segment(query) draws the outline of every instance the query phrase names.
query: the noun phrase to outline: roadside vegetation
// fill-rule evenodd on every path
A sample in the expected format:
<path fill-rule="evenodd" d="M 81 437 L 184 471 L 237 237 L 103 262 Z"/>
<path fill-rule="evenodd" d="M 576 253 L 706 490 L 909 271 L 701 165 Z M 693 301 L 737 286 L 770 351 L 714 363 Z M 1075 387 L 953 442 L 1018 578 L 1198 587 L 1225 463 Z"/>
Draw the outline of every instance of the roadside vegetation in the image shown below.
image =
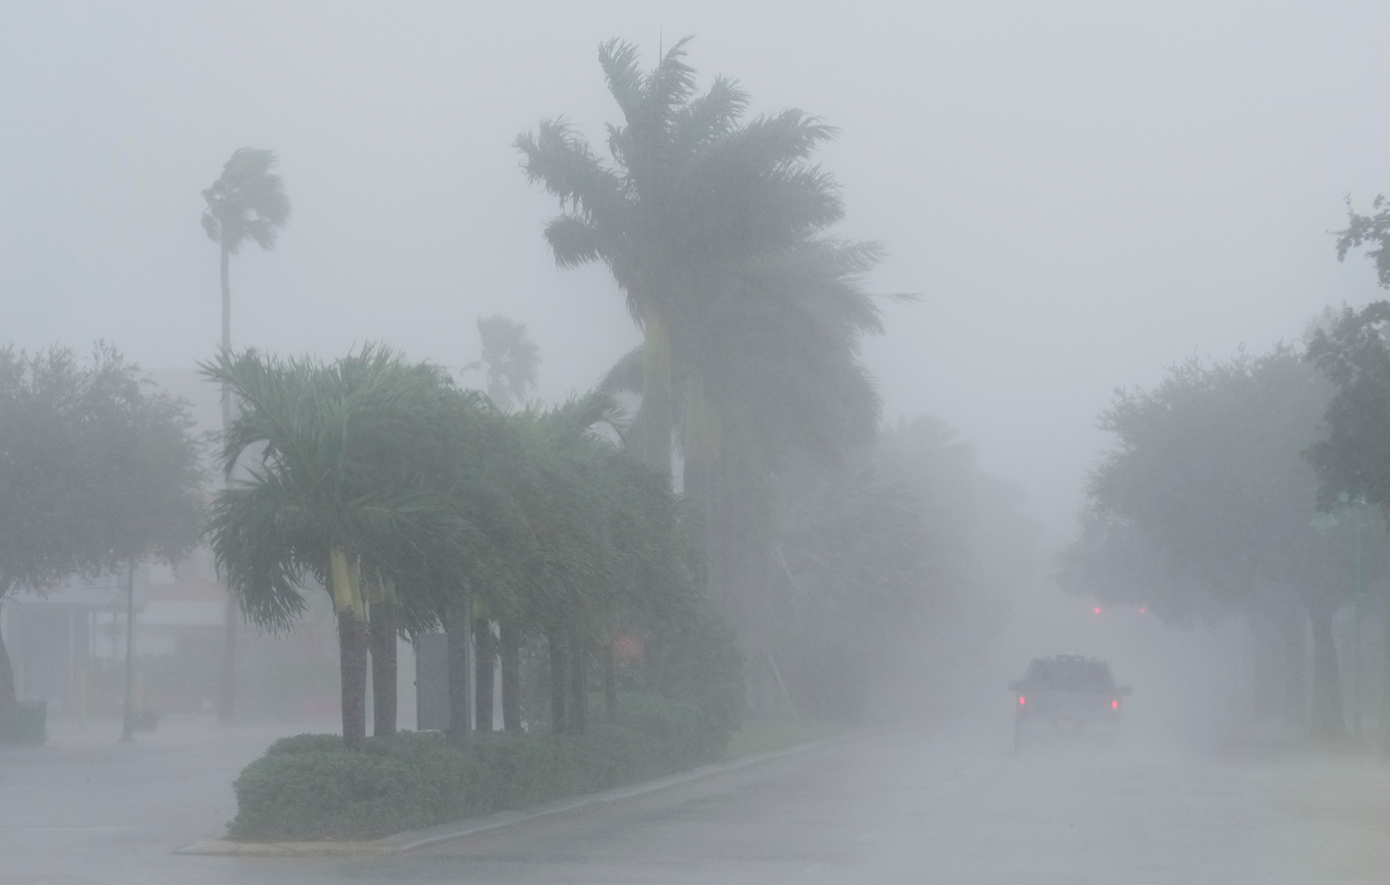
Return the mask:
<path fill-rule="evenodd" d="M 331 606 L 337 626 L 340 735 L 305 735 L 276 744 L 237 779 L 237 837 L 340 838 L 389 832 L 588 791 L 805 740 L 903 709 L 888 703 L 890 674 L 927 666 L 919 639 L 950 618 L 965 646 L 939 645 L 942 658 L 966 659 L 1001 625 L 1004 592 L 1030 554 L 1033 533 L 1017 497 L 977 471 L 969 449 L 931 418 L 883 427 L 878 392 L 858 356 L 863 337 L 883 331 L 882 305 L 908 296 L 872 296 L 862 285 L 882 249 L 840 236 L 845 210 L 840 187 L 816 156 L 836 130 L 799 108 L 752 115 L 752 99 L 733 79 L 717 77 L 700 91 L 682 40 L 644 70 L 635 46 L 614 40 L 599 48 L 600 69 L 618 110 L 601 157 L 575 127 L 557 117 L 515 139 L 525 175 L 560 204 L 544 233 L 558 266 L 606 265 L 644 339 L 590 391 L 550 405 L 533 398 L 541 355 L 522 322 L 501 315 L 478 319 L 481 357 L 456 374 L 375 343 L 331 359 L 232 347 L 230 262 L 248 242 L 271 250 L 291 210 L 272 150 L 238 149 L 206 192 L 203 226 L 221 254 L 222 347 L 200 370 L 224 397 L 214 482 L 206 483 L 185 404 L 155 395 L 127 395 L 120 406 L 155 429 L 140 464 L 86 432 L 70 404 L 112 377 L 138 393 L 136 370 L 104 350 L 89 371 L 64 354 L 2 354 L 0 432 L 22 419 L 51 435 L 8 445 L 0 476 L 15 484 L 53 458 L 52 517 L 27 534 L 14 518 L 0 526 L 0 591 L 43 592 L 72 573 L 107 570 L 154 557 L 173 561 L 199 539 L 210 546 L 232 606 L 219 654 L 221 720 L 235 712 L 237 623 L 283 634 L 315 604 Z M 436 733 L 397 733 L 397 642 L 428 636 L 446 644 L 447 719 Z M 148 499 L 106 501 L 71 525 L 85 488 L 113 476 L 139 487 Z M 14 705 L 13 681 L 0 665 L 0 723 Z M 156 513 L 136 531 L 114 513 Z M 51 394 L 50 375 L 82 395 Z"/>
<path fill-rule="evenodd" d="M 1065 587 L 1103 602 L 1140 607 L 1176 624 L 1242 617 L 1252 638 L 1253 710 L 1261 718 L 1284 720 L 1325 741 L 1348 738 L 1344 661 L 1358 671 L 1363 613 L 1378 609 L 1387 629 L 1383 652 L 1390 656 L 1390 623 L 1381 600 L 1387 575 L 1387 521 L 1390 517 L 1390 355 L 1390 301 L 1357 309 L 1328 310 L 1313 320 L 1303 341 L 1255 355 L 1242 352 L 1226 361 L 1190 359 L 1172 367 L 1154 389 L 1121 389 L 1099 421 L 1115 440 L 1091 471 L 1079 537 L 1060 557 L 1059 577 Z M 1384 287 L 1390 287 L 1390 212 L 1378 198 L 1373 217 L 1350 212 L 1348 228 L 1338 235 L 1338 256 L 1367 245 Z M 1350 649 L 1338 650 L 1336 616 L 1350 611 Z M 1360 724 L 1361 680 L 1350 686 L 1355 726 Z"/>

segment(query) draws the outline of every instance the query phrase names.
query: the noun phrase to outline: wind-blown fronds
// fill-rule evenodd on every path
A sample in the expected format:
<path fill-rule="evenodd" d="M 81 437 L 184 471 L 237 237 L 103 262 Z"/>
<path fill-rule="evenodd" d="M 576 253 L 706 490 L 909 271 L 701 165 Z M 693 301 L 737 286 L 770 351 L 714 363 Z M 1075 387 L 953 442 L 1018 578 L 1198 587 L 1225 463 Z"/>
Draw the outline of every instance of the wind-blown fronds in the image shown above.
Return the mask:
<path fill-rule="evenodd" d="M 278 156 L 272 151 L 264 149 L 240 148 L 235 151 L 225 165 L 221 176 L 202 194 L 207 204 L 202 217 L 202 225 L 209 238 L 222 244 L 230 254 L 236 254 L 247 239 L 252 240 L 263 249 L 270 250 L 275 247 L 279 231 L 289 218 L 291 207 L 280 176 L 271 172 L 278 163 Z"/>

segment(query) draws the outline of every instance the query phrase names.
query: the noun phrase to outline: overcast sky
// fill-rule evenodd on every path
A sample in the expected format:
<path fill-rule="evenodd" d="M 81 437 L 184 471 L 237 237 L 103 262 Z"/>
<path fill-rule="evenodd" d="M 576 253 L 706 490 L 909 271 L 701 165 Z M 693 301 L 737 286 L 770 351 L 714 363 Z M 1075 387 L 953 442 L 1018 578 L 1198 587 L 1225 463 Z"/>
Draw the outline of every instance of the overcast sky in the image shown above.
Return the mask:
<path fill-rule="evenodd" d="M 842 129 L 822 158 L 844 187 L 847 236 L 883 241 L 890 257 L 869 281 L 875 290 L 921 292 L 918 304 L 890 308 L 887 336 L 866 343 L 864 358 L 881 383 L 888 419 L 935 413 L 975 444 L 985 469 L 1023 484 L 1053 543 L 1069 533 L 1085 469 L 1105 441 L 1094 421 L 1117 385 L 1151 385 L 1166 366 L 1189 355 L 1221 357 L 1297 337 L 1321 305 L 1378 298 L 1372 268 L 1362 259 L 1338 265 L 1328 231 L 1342 225 L 1346 193 L 1362 207 L 1390 184 L 1390 3 L 751 3 L 140 3 L 105 5 L 74 2 L 0 4 L 0 339 L 25 347 L 109 339 L 148 369 L 188 367 L 213 352 L 219 332 L 217 250 L 200 228 L 201 195 L 237 146 L 275 148 L 295 211 L 275 253 L 246 250 L 232 264 L 235 344 L 332 356 L 371 339 L 456 367 L 477 356 L 476 316 L 500 311 L 528 322 L 543 352 L 542 395 L 587 389 L 638 337 L 604 270 L 557 271 L 540 235 L 555 206 L 520 175 L 512 138 L 544 117 L 565 114 L 601 143 L 603 122 L 616 117 L 595 61 L 598 43 L 614 35 L 637 41 L 651 60 L 661 42 L 694 33 L 689 56 L 705 82 L 719 71 L 741 79 L 758 111 L 801 106 Z"/>

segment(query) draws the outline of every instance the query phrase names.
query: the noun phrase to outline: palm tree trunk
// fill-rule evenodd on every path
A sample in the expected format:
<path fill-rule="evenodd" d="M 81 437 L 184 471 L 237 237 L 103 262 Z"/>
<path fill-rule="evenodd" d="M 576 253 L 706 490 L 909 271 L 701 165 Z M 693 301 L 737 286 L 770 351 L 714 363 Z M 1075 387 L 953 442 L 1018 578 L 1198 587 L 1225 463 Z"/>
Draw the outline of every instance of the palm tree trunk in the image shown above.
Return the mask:
<path fill-rule="evenodd" d="M 1332 604 L 1319 601 L 1309 605 L 1309 614 L 1312 630 L 1313 658 L 1312 725 L 1316 736 L 1327 739 L 1340 739 L 1348 736 L 1342 702 L 1339 671 L 1332 627 L 1334 608 Z"/>
<path fill-rule="evenodd" d="M 550 628 L 546 633 L 548 652 L 550 692 L 551 722 L 551 733 L 558 735 L 568 733 L 567 706 L 567 660 L 565 634 L 561 628 Z"/>
<path fill-rule="evenodd" d="M 225 610 L 222 656 L 222 670 L 219 691 L 219 722 L 226 724 L 233 722 L 236 693 L 235 667 L 238 612 L 234 594 L 229 589 Z M 224 238 L 221 242 L 220 278 L 221 284 L 221 347 L 224 352 L 229 352 L 231 347 L 230 325 L 231 321 L 231 297 L 229 281 L 229 267 L 230 251 L 229 244 Z M 231 386 L 224 382 L 222 386 L 221 401 L 222 430 L 225 436 L 231 422 Z"/>
<path fill-rule="evenodd" d="M 338 613 L 340 649 L 341 708 L 344 745 L 350 750 L 360 750 L 365 747 L 366 735 L 366 715 L 365 711 L 368 646 L 367 624 L 351 611 Z"/>
<path fill-rule="evenodd" d="M 643 396 L 641 406 L 644 435 L 641 452 L 644 463 L 666 477 L 671 473 L 671 438 L 673 426 L 672 380 L 670 342 L 661 319 L 653 310 L 645 319 Z"/>
<path fill-rule="evenodd" d="M 611 724 L 617 723 L 618 719 L 617 679 L 616 667 L 615 642 L 611 640 L 603 646 L 603 673 L 606 719 Z"/>
<path fill-rule="evenodd" d="M 373 734 L 377 737 L 396 734 L 398 705 L 397 684 L 397 663 L 396 604 L 384 602 L 375 602 L 370 605 L 370 642 L 373 701 Z"/>
<path fill-rule="evenodd" d="M 468 742 L 470 729 L 469 682 L 468 612 L 469 600 L 467 590 L 461 588 L 445 610 L 444 627 L 447 639 L 447 656 L 449 711 L 449 741 L 456 746 L 462 746 Z"/>
<path fill-rule="evenodd" d="M 493 726 L 496 644 L 491 621 L 485 618 L 476 618 L 474 624 L 474 643 L 476 658 L 475 716 L 476 728 L 481 731 L 493 731 Z"/>
<path fill-rule="evenodd" d="M 515 625 L 507 621 L 501 621 L 499 625 L 499 654 L 501 673 L 503 728 L 509 732 L 516 732 L 521 730 L 520 675 L 520 641 L 519 632 Z"/>
<path fill-rule="evenodd" d="M 567 722 L 569 733 L 580 735 L 585 734 L 587 730 L 588 685 L 587 670 L 587 652 L 584 632 L 578 622 L 573 622 L 568 627 L 569 637 L 567 642 L 569 673 L 569 685 L 570 697 L 567 712 Z"/>
<path fill-rule="evenodd" d="M 13 728 L 17 727 L 19 711 L 15 681 L 11 660 L 3 639 L 4 634 L 0 633 L 0 741 Z M 4 592 L 0 592 L 1 599 Z"/>

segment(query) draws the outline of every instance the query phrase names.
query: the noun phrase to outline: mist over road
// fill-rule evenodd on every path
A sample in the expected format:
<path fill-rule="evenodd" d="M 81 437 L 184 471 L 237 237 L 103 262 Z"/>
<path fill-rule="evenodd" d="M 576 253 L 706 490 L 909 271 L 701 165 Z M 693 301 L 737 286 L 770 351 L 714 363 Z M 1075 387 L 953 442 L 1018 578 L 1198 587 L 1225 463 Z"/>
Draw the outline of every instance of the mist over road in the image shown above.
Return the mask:
<path fill-rule="evenodd" d="M 6 814 L 0 834 L 5 859 L 0 884 L 85 883 L 537 882 L 770 883 L 794 882 L 1033 883 L 1378 883 L 1390 861 L 1390 774 L 1374 762 L 1282 751 L 1240 755 L 1214 744 L 1161 739 L 1137 722 L 1114 743 L 1038 734 L 1013 756 L 1006 709 L 929 735 L 915 729 L 867 732 L 835 745 L 602 808 L 544 820 L 398 857 L 367 859 L 273 859 L 175 856 L 165 853 L 192 832 L 177 812 L 178 779 L 202 786 L 187 754 L 150 755 L 141 763 L 138 780 L 159 783 L 169 802 L 144 817 L 124 813 L 117 827 L 101 807 L 133 808 L 119 796 L 138 787 L 115 755 L 92 756 L 82 784 L 63 784 L 71 802 L 88 804 L 79 826 L 26 833 L 26 827 L 59 820 L 61 797 L 45 798 L 45 822 Z M 13 810 L 28 780 L 11 769 L 0 781 L 0 800 Z M 183 759 L 160 779 L 148 768 L 167 758 Z"/>
<path fill-rule="evenodd" d="M 934 740 L 903 732 L 869 734 L 835 747 L 593 814 L 524 827 L 435 849 L 427 855 L 352 871 L 370 882 L 450 877 L 472 882 L 659 882 L 1224 883 L 1378 882 L 1390 859 L 1390 808 L 1374 794 L 1386 795 L 1387 775 L 1376 767 L 1323 759 L 1235 760 L 1176 749 L 1150 749 L 1134 738 L 1109 748 L 1094 740 L 1042 739 L 1010 756 L 1006 731 L 983 723 Z"/>

